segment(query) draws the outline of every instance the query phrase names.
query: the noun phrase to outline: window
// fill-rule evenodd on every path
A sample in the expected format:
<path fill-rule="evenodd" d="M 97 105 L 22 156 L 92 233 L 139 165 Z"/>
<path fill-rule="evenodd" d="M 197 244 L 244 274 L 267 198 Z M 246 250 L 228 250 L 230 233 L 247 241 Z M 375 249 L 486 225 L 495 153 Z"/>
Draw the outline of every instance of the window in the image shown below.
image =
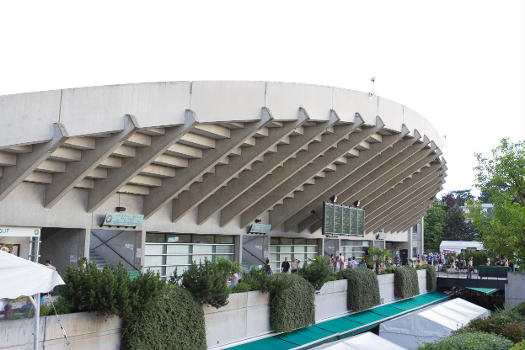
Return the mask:
<path fill-rule="evenodd" d="M 412 229 L 412 233 L 417 233 L 418 231 L 418 226 L 417 228 L 418 225 L 417 224 L 413 226 Z"/>
<path fill-rule="evenodd" d="M 318 243 L 316 239 L 296 239 L 272 237 L 270 240 L 270 263 L 274 272 L 280 271 L 280 267 L 285 257 L 290 261 L 294 257 L 302 262 L 312 258 L 318 254 Z"/>
<path fill-rule="evenodd" d="M 214 262 L 218 256 L 233 261 L 234 259 L 234 236 L 206 235 L 201 235 L 162 233 L 146 233 L 146 239 L 144 267 L 160 274 L 161 278 L 165 279 L 170 277 L 176 269 L 179 275 L 186 270 L 193 260 L 197 263 L 207 260 Z"/>
<path fill-rule="evenodd" d="M 346 259 L 350 259 L 354 257 L 358 260 L 363 259 L 366 254 L 367 250 L 370 245 L 370 241 L 352 240 L 341 240 L 341 251 Z"/>
<path fill-rule="evenodd" d="M 414 247 L 412 249 L 412 257 L 417 257 L 417 249 L 418 248 Z"/>

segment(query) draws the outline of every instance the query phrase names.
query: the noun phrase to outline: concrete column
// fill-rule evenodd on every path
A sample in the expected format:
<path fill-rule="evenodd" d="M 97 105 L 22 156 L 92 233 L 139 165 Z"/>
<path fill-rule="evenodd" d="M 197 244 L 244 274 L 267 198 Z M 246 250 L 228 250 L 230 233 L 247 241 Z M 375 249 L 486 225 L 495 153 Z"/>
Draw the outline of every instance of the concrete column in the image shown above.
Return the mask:
<path fill-rule="evenodd" d="M 85 257 L 89 260 L 90 243 L 91 237 L 91 232 L 90 228 L 85 228 L 84 230 L 83 228 L 84 234 L 84 242 L 83 257 Z"/>
<path fill-rule="evenodd" d="M 235 261 L 242 265 L 242 261 L 243 247 L 242 248 L 243 242 L 243 234 L 234 236 L 234 240 L 235 246 L 234 250 L 235 254 Z"/>

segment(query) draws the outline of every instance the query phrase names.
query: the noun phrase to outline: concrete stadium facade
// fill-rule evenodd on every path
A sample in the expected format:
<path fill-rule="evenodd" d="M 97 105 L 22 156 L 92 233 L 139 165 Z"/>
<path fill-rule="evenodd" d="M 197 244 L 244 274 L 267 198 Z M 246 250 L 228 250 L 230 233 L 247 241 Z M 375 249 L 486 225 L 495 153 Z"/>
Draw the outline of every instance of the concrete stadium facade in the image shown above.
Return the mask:
<path fill-rule="evenodd" d="M 221 256 L 242 261 L 246 265 L 259 264 L 268 256 L 275 265 L 285 256 L 306 258 L 314 254 L 343 252 L 350 255 L 374 245 L 394 250 L 407 249 L 410 255 L 422 253 L 423 243 L 422 217 L 444 182 L 446 166 L 441 154 L 442 144 L 438 133 L 426 119 L 407 107 L 383 98 L 345 89 L 313 85 L 271 82 L 165 82 L 93 87 L 0 96 L 0 228 L 25 228 L 41 230 L 41 260 L 51 258 L 60 270 L 83 256 L 102 262 L 123 261 L 129 270 L 148 265 L 167 277 L 175 267 L 184 268 L 190 261 Z M 365 237 L 324 238 L 321 231 L 322 202 L 337 194 L 339 204 L 349 204 L 359 200 L 366 213 Z M 145 215 L 142 224 L 136 227 L 102 227 L 106 213 L 115 211 L 115 207 L 125 207 L 126 213 Z M 273 226 L 266 236 L 247 234 L 247 227 L 256 220 Z M 22 255 L 26 254 L 25 241 L 21 240 Z M 0 244 L 10 240 L 0 235 Z"/>

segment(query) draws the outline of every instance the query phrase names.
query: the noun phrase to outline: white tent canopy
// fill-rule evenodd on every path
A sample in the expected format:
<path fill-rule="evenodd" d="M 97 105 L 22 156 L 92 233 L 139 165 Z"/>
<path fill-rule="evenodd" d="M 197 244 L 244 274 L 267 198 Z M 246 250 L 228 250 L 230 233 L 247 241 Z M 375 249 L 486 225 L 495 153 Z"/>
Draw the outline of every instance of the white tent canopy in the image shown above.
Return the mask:
<path fill-rule="evenodd" d="M 406 349 L 389 341 L 378 336 L 371 332 L 366 332 L 355 336 L 351 337 L 317 347 L 316 347 L 311 350 L 379 350 L 377 349 L 386 350 L 406 350 Z"/>
<path fill-rule="evenodd" d="M 13 299 L 22 296 L 26 296 L 49 292 L 56 286 L 64 283 L 58 272 L 43 265 L 35 263 L 8 253 L 0 251 L 0 298 L 6 298 Z"/>
<path fill-rule="evenodd" d="M 22 296 L 28 296 L 35 307 L 34 345 L 34 349 L 38 349 L 38 343 L 40 300 L 39 293 L 46 293 L 52 290 L 55 286 L 64 284 L 64 282 L 56 270 L 47 267 L 13 255 L 0 250 L 0 299 L 5 298 L 13 299 Z"/>
<path fill-rule="evenodd" d="M 451 332 L 460 328 L 466 325 L 472 320 L 480 317 L 484 318 L 490 315 L 489 310 L 459 298 L 457 298 L 424 309 L 380 324 L 380 336 L 408 349 L 415 349 L 424 343 L 437 341 L 450 335 Z"/>
<path fill-rule="evenodd" d="M 484 248 L 481 242 L 475 241 L 442 241 L 440 245 L 440 252 L 453 252 L 460 253 L 464 249 L 470 248 L 474 248 L 477 250 L 483 250 Z"/>

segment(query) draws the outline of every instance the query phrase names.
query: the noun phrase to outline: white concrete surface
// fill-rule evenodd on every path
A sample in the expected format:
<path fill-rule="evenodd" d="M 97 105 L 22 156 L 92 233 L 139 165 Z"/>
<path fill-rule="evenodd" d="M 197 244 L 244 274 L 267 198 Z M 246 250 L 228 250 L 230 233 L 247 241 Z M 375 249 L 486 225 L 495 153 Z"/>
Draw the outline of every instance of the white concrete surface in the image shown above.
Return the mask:
<path fill-rule="evenodd" d="M 505 308 L 511 308 L 525 301 L 525 272 L 509 272 L 507 276 L 507 283 L 505 287 Z"/>
<path fill-rule="evenodd" d="M 69 314 L 59 315 L 60 320 L 68 335 L 68 339 L 71 343 L 71 348 L 75 350 L 91 350 L 95 349 L 114 350 L 120 350 L 120 334 L 122 322 L 118 317 L 98 315 L 94 313 L 75 313 Z M 0 349 L 5 350 L 23 350 L 32 348 L 33 342 L 32 330 L 33 328 L 33 319 L 18 320 L 0 321 Z M 48 350 L 61 350 L 66 349 L 63 336 L 55 316 L 49 316 L 41 317 L 40 322 L 40 348 Z"/>

